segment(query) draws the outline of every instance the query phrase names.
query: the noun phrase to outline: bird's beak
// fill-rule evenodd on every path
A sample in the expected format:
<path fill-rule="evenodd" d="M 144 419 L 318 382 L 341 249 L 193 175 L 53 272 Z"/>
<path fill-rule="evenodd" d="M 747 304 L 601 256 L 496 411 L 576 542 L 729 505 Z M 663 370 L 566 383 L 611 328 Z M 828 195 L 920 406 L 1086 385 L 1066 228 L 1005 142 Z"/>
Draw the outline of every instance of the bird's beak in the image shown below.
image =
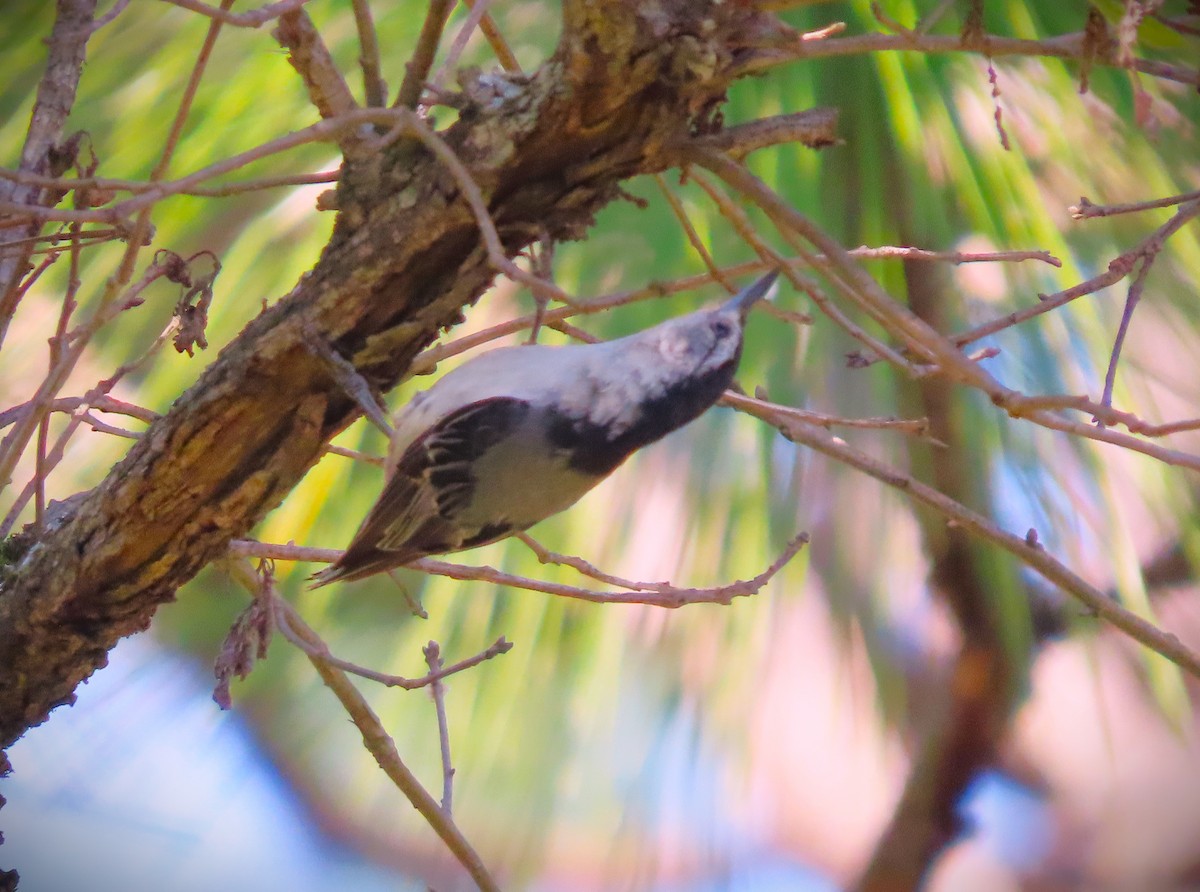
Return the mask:
<path fill-rule="evenodd" d="M 772 270 L 733 297 L 726 303 L 724 308 L 736 310 L 741 317 L 745 318 L 753 304 L 765 294 L 778 276 L 778 270 Z"/>

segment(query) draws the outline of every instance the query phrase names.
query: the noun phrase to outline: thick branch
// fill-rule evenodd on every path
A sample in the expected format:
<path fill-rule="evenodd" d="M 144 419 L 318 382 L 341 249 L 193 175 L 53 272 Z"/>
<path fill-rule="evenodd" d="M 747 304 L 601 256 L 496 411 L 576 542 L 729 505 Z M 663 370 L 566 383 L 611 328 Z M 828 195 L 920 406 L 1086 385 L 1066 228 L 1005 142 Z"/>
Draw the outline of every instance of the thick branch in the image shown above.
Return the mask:
<path fill-rule="evenodd" d="M 321 454 L 325 443 L 356 416 L 357 408 L 309 345 L 310 332 L 324 339 L 373 385 L 386 391 L 408 375 L 413 358 L 489 286 L 495 274 L 473 212 L 463 200 L 462 184 L 424 144 L 403 140 L 381 152 L 376 174 L 368 180 L 362 171 L 339 191 L 341 214 L 332 240 L 314 269 L 288 294 L 246 327 L 164 417 L 155 421 L 104 481 L 52 523 L 43 539 L 0 577 L 0 742 L 6 745 L 71 697 L 75 685 L 100 666 L 117 639 L 146 627 L 159 604 L 277 505 Z M 752 8 L 697 0 L 662 5 L 612 1 L 568 6 L 560 50 L 537 73 L 497 94 L 485 80 L 465 85 L 470 106 L 442 137 L 477 186 L 508 258 L 544 233 L 558 240 L 579 237 L 625 177 L 666 168 L 668 147 L 693 130 L 689 109 L 705 109 L 723 97 L 739 36 L 766 27 Z"/>

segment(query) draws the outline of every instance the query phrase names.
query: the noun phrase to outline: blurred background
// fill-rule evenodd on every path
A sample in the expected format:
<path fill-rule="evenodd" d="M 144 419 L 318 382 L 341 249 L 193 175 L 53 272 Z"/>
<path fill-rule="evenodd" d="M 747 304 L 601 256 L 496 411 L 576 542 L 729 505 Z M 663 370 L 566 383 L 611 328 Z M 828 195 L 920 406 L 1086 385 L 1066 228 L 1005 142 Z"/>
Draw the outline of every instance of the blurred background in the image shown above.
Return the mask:
<path fill-rule="evenodd" d="M 945 727 L 979 734 L 988 769 L 945 779 L 961 820 L 958 840 L 931 865 L 930 890 L 1178 889 L 1200 887 L 1200 790 L 1194 684 L 1064 600 L 1029 571 L 859 472 L 798 448 L 755 419 L 721 408 L 637 456 L 575 508 L 531 531 L 541 543 L 624 577 L 704 587 L 757 575 L 801 529 L 813 540 L 759 595 L 724 606 L 601 606 L 404 572 L 403 583 L 429 614 L 418 620 L 388 578 L 305 592 L 310 565 L 278 565 L 281 590 L 340 657 L 392 674 L 423 675 L 422 645 L 436 639 L 448 661 L 474 655 L 503 634 L 514 650 L 446 682 L 457 822 L 507 888 L 539 890 L 831 890 L 849 887 L 867 866 L 918 766 L 934 765 Z M 78 697 L 12 748 L 0 863 L 22 872 L 22 889 L 462 889 L 466 880 L 427 825 L 382 774 L 304 656 L 280 638 L 223 712 L 211 701 L 213 660 L 248 596 L 222 566 L 210 566 L 157 614 L 151 631 L 122 643 Z M 1063 261 L 956 265 L 863 261 L 890 293 L 949 333 L 991 319 L 1095 275 L 1171 216 L 1173 208 L 1082 222 L 1069 215 L 1081 195 L 1105 205 L 1178 194 L 1200 183 L 1196 89 L 1095 67 L 1082 94 L 1078 67 L 1051 59 L 992 59 L 1007 150 L 999 137 L 988 61 L 974 54 L 856 53 L 793 63 L 732 86 L 728 123 L 824 105 L 840 108 L 842 144 L 819 152 L 787 145 L 751 155 L 750 168 L 848 247 L 904 244 L 943 251 L 1048 250 Z M 786 283 L 774 298 L 782 308 L 815 315 L 811 326 L 752 316 L 738 382 L 781 403 L 846 417 L 927 417 L 941 446 L 892 430 L 834 429 L 849 443 L 903 469 L 1021 536 L 1031 527 L 1054 556 L 1195 647 L 1200 645 L 1195 474 L 1134 454 L 1005 417 L 977 393 L 846 361 L 859 346 Z M 334 218 L 315 209 L 320 185 L 211 198 L 175 196 L 155 209 L 155 246 L 221 258 L 205 353 L 161 352 L 114 394 L 162 413 L 263 305 L 281 299 L 318 257 Z M 155 163 L 208 22 L 181 7 L 134 3 L 94 36 L 71 127 L 87 131 L 103 176 L 145 178 Z M 1193 222 L 1173 236 L 1151 271 L 1122 356 L 1113 404 L 1153 422 L 1200 416 L 1200 231 Z M 181 175 L 315 121 L 315 111 L 269 29 L 224 28 L 170 172 Z M 587 240 L 556 247 L 555 281 L 585 299 L 705 270 L 653 178 L 626 184 L 647 206 L 621 201 L 604 210 Z M 1021 392 L 1099 394 L 1128 287 L 1123 282 L 977 344 L 998 351 L 986 368 Z M 263 541 L 341 547 L 383 484 L 378 467 L 328 455 L 254 534 Z M 8 0 L 0 8 L 0 159 L 15 167 L 43 63 L 53 4 Z M 29 292 L 0 357 L 0 409 L 24 401 L 41 380 L 67 273 L 59 262 Z M 148 347 L 170 318 L 178 290 L 163 282 L 100 336 L 63 394 L 75 396 Z M 429 695 L 359 684 L 410 766 L 432 791 L 441 781 L 436 719 Z M 557 4 L 503 0 L 490 9 L 525 71 L 551 54 L 559 29 Z M 1034 39 L 1082 30 L 1087 4 L 987 3 L 988 32 Z M 78 435 L 48 485 L 54 499 L 97 484 L 129 441 L 91 430 Z M 670 174 L 668 184 L 720 266 L 755 257 L 701 189 Z M 387 81 L 394 90 L 416 40 L 424 3 L 373 3 Z M 578 320 L 597 336 L 625 334 L 719 298 L 717 286 Z M 358 44 L 348 3 L 316 0 L 306 6 L 355 90 Z M 464 562 L 585 586 L 568 568 L 544 566 L 518 541 L 463 554 Z M 801 31 L 844 20 L 850 36 L 880 29 L 867 2 L 801 4 L 783 17 Z M 446 340 L 531 311 L 530 294 L 500 280 Z M 969 4 L 886 1 L 886 15 L 907 26 L 940 9 L 934 33 L 957 34 Z M 338 157 L 312 144 L 241 171 L 242 177 L 336 169 Z M 122 249 L 110 243 L 83 252 L 81 304 L 96 298 Z M 1176 31 L 1143 28 L 1145 55 L 1195 63 Z M 359 422 L 335 442 L 382 455 L 382 435 Z M 978 724 L 951 718 L 966 683 L 983 706 Z M 487 43 L 474 35 L 462 62 L 493 67 Z M 388 396 L 395 408 L 432 381 L 426 376 Z M 764 240 L 786 252 L 770 225 L 748 208 Z M 963 655 L 981 653 L 985 670 L 971 677 Z M 1196 453 L 1195 432 L 1165 442 Z"/>

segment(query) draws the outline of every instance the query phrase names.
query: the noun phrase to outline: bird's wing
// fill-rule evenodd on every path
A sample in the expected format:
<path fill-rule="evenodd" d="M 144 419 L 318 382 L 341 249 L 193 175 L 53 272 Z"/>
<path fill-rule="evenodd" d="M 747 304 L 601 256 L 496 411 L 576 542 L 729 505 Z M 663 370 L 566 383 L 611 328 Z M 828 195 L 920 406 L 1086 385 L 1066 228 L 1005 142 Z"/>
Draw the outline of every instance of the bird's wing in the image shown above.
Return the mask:
<path fill-rule="evenodd" d="M 484 530 L 463 529 L 455 523 L 455 517 L 471 500 L 476 483 L 471 466 L 486 451 L 510 434 L 532 410 L 528 402 L 504 396 L 473 402 L 444 417 L 408 446 L 400 458 L 384 489 L 342 557 L 329 569 L 341 572 L 324 578 L 353 578 L 385 568 L 401 565 L 421 556 L 457 550 L 498 539 L 512 530 L 501 526 Z"/>

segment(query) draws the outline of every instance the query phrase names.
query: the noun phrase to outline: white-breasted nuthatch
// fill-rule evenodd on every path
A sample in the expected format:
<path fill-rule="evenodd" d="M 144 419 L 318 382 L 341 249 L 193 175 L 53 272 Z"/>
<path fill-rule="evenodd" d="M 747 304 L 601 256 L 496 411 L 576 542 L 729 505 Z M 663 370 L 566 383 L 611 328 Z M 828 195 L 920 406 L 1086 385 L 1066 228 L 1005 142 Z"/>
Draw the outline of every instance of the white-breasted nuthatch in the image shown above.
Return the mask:
<path fill-rule="evenodd" d="M 556 347 L 535 345 L 495 349 L 465 363 L 416 396 L 397 414 L 385 488 L 340 559 L 312 577 L 314 588 L 338 580 L 352 580 L 397 567 L 424 556 L 457 551 L 496 541 L 570 507 L 638 449 L 689 423 L 709 408 L 731 383 L 742 352 L 744 322 L 751 305 L 765 294 L 778 273 L 771 271 L 721 306 L 673 319 L 633 335 L 602 343 Z"/>

